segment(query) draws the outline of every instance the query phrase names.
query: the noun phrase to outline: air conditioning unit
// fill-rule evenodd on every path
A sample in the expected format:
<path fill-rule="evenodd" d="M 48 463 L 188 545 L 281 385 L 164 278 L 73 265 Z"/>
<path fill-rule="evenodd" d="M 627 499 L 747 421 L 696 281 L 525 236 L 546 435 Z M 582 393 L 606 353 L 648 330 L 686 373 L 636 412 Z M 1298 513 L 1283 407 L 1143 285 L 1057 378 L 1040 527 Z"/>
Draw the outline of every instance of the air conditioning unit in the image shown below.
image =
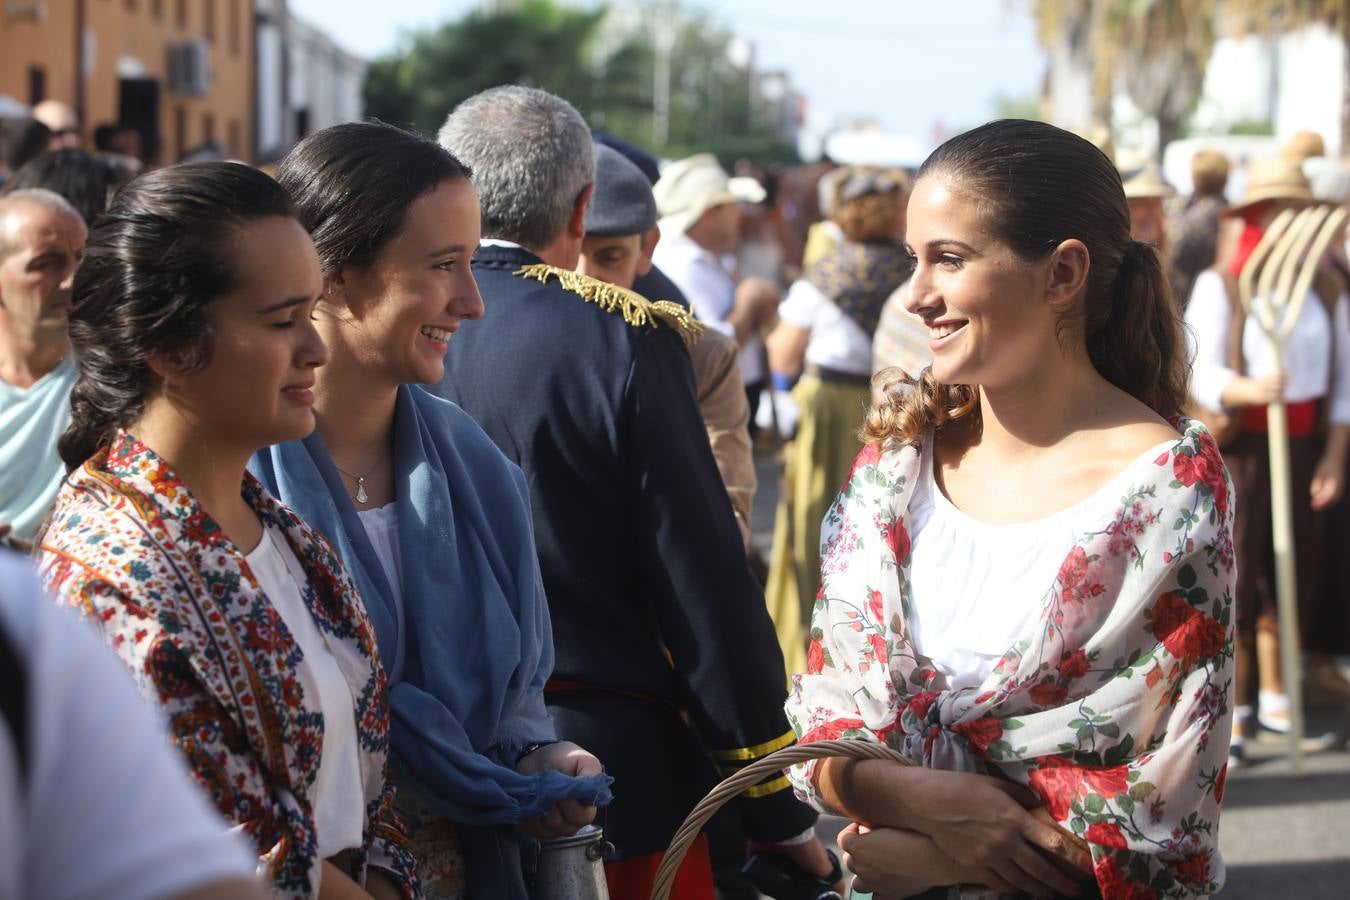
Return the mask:
<path fill-rule="evenodd" d="M 192 97 L 202 97 L 208 93 L 211 81 L 211 72 L 209 62 L 209 47 L 205 41 L 197 40 L 168 45 L 168 66 L 167 89 L 172 95 Z"/>
<path fill-rule="evenodd" d="M 46 0 L 4 0 L 3 8 L 5 21 L 18 21 L 27 20 L 39 23 L 46 21 Z"/>

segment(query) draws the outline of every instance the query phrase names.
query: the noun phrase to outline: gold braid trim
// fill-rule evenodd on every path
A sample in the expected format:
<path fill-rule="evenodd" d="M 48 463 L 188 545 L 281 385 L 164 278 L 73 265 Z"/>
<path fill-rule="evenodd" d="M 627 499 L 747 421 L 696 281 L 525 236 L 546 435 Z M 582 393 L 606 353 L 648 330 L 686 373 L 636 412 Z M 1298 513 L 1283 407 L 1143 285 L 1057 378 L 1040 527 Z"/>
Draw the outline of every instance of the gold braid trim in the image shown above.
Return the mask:
<path fill-rule="evenodd" d="M 636 327 L 659 323 L 676 330 L 687 345 L 692 345 L 702 338 L 707 327 L 695 320 L 690 311 L 679 304 L 669 301 L 652 302 L 635 292 L 579 273 L 544 264 L 535 264 L 516 270 L 513 275 L 547 283 L 550 277 L 556 277 L 563 289 L 595 304 L 607 313 L 619 313 L 629 325 Z"/>

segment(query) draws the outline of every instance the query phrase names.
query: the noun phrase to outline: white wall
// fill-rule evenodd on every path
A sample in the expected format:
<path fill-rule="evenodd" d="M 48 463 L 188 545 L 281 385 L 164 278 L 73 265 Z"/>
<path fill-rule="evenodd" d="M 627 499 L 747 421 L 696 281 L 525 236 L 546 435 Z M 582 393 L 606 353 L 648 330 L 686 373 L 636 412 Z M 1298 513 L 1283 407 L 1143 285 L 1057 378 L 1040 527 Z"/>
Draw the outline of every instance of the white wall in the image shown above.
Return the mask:
<path fill-rule="evenodd" d="M 1323 138 L 1328 155 L 1340 155 L 1340 123 L 1342 103 L 1344 57 L 1346 50 L 1340 36 L 1319 25 L 1281 38 L 1278 49 L 1278 82 L 1275 123 L 1277 136 L 1282 142 L 1301 130 L 1308 129 L 1318 132 Z"/>

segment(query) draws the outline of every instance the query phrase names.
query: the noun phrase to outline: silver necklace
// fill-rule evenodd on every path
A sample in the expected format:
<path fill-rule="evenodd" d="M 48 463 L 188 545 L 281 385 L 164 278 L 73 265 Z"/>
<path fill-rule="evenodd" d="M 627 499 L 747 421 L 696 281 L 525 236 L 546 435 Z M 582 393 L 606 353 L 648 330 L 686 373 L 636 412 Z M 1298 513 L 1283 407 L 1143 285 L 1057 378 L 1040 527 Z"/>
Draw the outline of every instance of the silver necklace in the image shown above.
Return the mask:
<path fill-rule="evenodd" d="M 334 463 L 334 467 L 342 474 L 356 481 L 356 491 L 354 498 L 356 502 L 364 505 L 369 502 L 369 498 L 365 488 L 365 480 L 377 467 L 383 463 L 387 453 L 387 448 L 385 452 L 378 460 L 364 475 L 357 475 L 350 473 L 338 466 Z"/>

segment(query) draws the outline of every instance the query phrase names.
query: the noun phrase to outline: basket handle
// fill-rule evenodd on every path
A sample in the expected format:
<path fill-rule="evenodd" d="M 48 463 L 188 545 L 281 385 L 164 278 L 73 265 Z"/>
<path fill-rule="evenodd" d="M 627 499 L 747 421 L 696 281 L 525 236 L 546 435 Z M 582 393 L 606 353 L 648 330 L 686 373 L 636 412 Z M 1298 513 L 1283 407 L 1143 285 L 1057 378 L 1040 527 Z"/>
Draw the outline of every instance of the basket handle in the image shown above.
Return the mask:
<path fill-rule="evenodd" d="M 834 758 L 847 758 L 859 760 L 878 759 L 914 766 L 914 761 L 883 744 L 859 740 L 835 740 L 790 746 L 753 763 L 719 784 L 697 805 L 676 833 L 657 871 L 653 885 L 652 900 L 668 900 L 677 873 L 692 843 L 713 815 L 728 802 L 772 773 L 779 772 L 799 763 L 817 759 Z"/>

